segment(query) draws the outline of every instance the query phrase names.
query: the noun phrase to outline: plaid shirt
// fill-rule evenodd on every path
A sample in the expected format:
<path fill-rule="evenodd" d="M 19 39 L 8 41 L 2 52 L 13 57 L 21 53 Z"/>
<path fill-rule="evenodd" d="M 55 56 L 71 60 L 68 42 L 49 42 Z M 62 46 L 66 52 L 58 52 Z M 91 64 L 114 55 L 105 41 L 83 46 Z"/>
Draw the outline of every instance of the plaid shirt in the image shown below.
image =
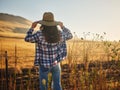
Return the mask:
<path fill-rule="evenodd" d="M 33 29 L 29 29 L 28 33 L 27 31 L 27 36 L 25 37 L 25 41 L 27 42 L 36 43 L 36 51 L 34 64 L 36 65 L 40 65 L 39 64 L 44 66 L 44 67 L 48 68 L 52 66 L 53 66 L 54 61 L 60 62 L 61 61 L 65 58 L 67 54 L 66 41 L 67 40 L 71 39 L 73 37 L 70 31 L 69 29 L 68 31 L 68 29 L 64 27 L 62 31 L 60 31 L 61 39 L 58 43 L 50 43 L 46 42 L 41 30 L 40 30 L 33 34 L 34 29 L 33 31 Z"/>

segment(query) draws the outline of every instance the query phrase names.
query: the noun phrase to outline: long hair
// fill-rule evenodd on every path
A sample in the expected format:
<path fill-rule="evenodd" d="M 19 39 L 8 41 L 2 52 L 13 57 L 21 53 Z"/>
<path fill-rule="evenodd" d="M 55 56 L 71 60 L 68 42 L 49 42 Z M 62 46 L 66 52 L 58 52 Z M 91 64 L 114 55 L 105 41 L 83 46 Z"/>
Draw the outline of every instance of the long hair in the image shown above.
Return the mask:
<path fill-rule="evenodd" d="M 57 27 L 58 26 L 48 26 L 42 25 L 41 28 L 43 28 L 42 32 L 45 37 L 46 42 L 51 43 L 56 43 L 60 41 L 60 32 Z"/>

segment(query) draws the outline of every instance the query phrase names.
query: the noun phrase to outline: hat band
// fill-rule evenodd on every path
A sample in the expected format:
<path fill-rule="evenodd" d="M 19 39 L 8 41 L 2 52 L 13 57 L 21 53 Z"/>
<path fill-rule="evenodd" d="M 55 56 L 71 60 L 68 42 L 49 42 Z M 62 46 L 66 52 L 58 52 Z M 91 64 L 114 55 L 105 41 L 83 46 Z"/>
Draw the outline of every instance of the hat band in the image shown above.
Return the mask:
<path fill-rule="evenodd" d="M 42 21 L 51 22 L 55 22 L 52 20 L 44 20 Z"/>

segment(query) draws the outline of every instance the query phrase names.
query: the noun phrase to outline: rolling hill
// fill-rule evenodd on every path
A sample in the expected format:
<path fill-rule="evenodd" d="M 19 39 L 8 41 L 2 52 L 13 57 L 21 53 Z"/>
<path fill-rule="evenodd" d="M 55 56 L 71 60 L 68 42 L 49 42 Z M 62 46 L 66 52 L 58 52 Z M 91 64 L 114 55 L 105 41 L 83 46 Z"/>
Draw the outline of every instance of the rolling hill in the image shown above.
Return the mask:
<path fill-rule="evenodd" d="M 18 36 L 22 37 L 26 35 L 25 34 L 30 26 L 31 25 L 31 21 L 26 19 L 22 17 L 9 14 L 4 13 L 0 13 L 0 36 L 2 36 L 6 37 L 4 36 L 9 37 L 20 37 Z"/>

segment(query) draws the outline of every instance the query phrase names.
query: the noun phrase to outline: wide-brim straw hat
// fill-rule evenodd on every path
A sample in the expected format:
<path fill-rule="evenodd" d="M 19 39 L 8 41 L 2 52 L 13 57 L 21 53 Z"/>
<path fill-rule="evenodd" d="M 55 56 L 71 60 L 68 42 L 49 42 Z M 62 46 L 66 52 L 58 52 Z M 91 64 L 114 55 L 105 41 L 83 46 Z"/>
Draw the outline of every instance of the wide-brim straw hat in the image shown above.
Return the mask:
<path fill-rule="evenodd" d="M 43 19 L 37 22 L 40 24 L 48 26 L 55 26 L 59 25 L 60 22 L 58 21 L 56 21 L 55 22 L 53 13 L 49 12 L 45 12 L 43 15 Z"/>

